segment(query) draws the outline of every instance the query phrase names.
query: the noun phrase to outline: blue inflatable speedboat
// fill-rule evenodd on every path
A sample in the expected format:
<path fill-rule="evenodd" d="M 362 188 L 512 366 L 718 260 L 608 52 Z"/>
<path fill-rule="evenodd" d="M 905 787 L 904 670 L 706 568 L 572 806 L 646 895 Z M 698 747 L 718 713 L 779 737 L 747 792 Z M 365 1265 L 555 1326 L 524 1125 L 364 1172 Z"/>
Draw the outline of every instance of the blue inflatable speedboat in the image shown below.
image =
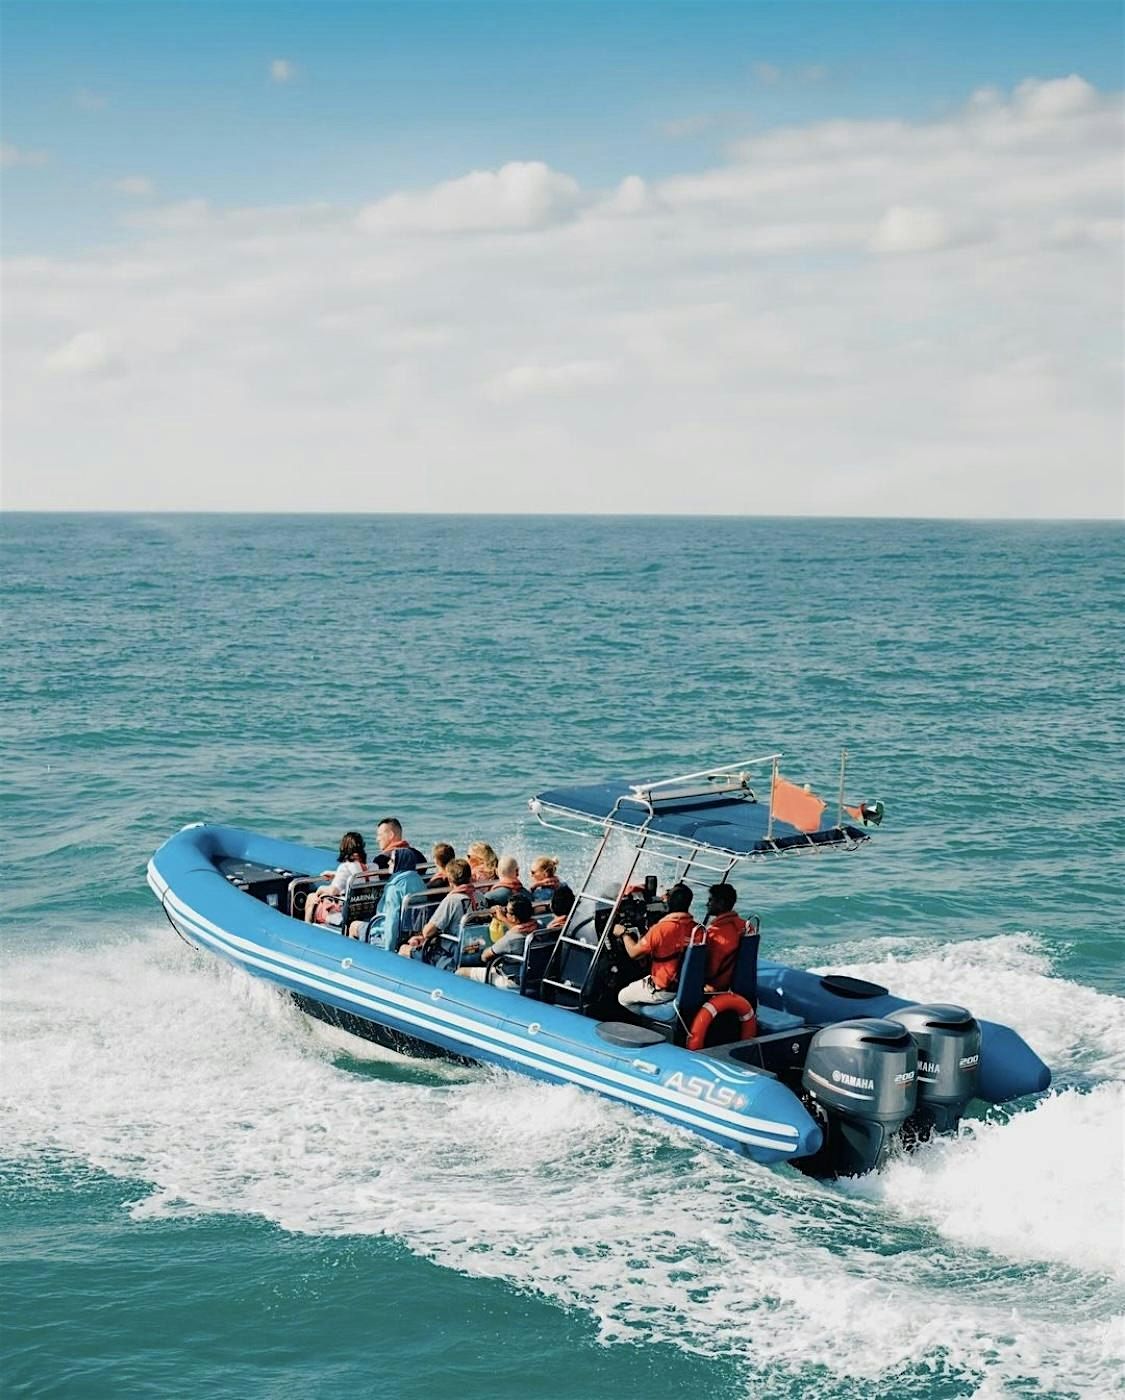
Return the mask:
<path fill-rule="evenodd" d="M 377 929 L 389 881 L 381 874 L 354 878 L 345 891 L 339 929 L 303 922 L 304 899 L 333 861 L 331 853 L 220 825 L 190 825 L 161 845 L 148 864 L 148 880 L 172 925 L 185 939 L 286 990 L 306 1012 L 353 1034 L 405 1053 L 441 1054 L 504 1067 L 556 1083 L 571 1083 L 664 1118 L 760 1162 L 790 1161 L 817 1175 L 855 1174 L 876 1167 L 892 1147 L 954 1129 L 969 1101 L 1003 1102 L 1046 1089 L 1050 1071 L 1016 1033 L 955 1005 L 915 1005 L 871 983 L 758 961 L 758 922 L 745 921 L 727 988 L 716 995 L 705 986 L 707 931 L 697 927 L 682 960 L 674 1000 L 625 1011 L 616 994 L 643 969 L 626 957 L 622 933 L 641 934 L 666 911 L 657 889 L 678 880 L 697 886 L 723 881 L 744 863 L 856 850 L 883 816 L 880 804 L 845 805 L 842 764 L 839 800 L 833 805 L 781 776 L 777 754 L 651 783 L 614 781 L 544 791 L 528 804 L 544 826 L 600 837 L 596 852 L 563 928 L 530 934 L 521 956 L 507 963 L 508 987 L 456 976 L 457 963 L 471 959 L 466 935 L 432 939 L 413 957 L 398 956 L 392 947 L 344 936 L 343 930 Z M 426 887 L 396 904 L 399 938 L 423 926 L 447 891 Z"/>

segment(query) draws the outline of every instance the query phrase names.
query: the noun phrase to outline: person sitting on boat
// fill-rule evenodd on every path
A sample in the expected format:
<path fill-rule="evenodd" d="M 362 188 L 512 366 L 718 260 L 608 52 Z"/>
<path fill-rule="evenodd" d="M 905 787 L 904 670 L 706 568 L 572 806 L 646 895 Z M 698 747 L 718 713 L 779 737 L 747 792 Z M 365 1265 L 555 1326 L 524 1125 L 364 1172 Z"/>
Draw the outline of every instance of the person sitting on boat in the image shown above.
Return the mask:
<path fill-rule="evenodd" d="M 403 904 L 407 896 L 425 891 L 426 886 L 416 867 L 413 851 L 408 847 L 393 849 L 390 854 L 389 879 L 382 893 L 377 911 L 370 920 L 351 920 L 347 932 L 349 937 L 365 940 L 394 952 L 398 947 Z"/>
<path fill-rule="evenodd" d="M 483 902 L 474 886 L 468 861 L 455 858 L 447 867 L 450 889 L 421 931 L 408 939 L 398 950 L 400 956 L 421 957 L 428 942 L 443 935 L 455 935 L 459 933 L 462 920 L 466 914 L 481 907 Z"/>
<path fill-rule="evenodd" d="M 428 886 L 433 887 L 449 886 L 450 882 L 447 873 L 447 867 L 456 855 L 454 847 L 446 842 L 437 842 L 432 847 L 432 858 L 433 872 L 427 882 Z"/>
<path fill-rule="evenodd" d="M 482 841 L 475 841 L 468 846 L 466 856 L 471 868 L 471 879 L 478 885 L 494 885 L 498 877 L 497 868 L 498 858 L 496 852 L 489 843 Z"/>
<path fill-rule="evenodd" d="M 489 930 L 490 939 L 495 943 L 507 931 L 510 921 L 505 913 L 508 900 L 515 894 L 529 895 L 529 891 L 523 886 L 520 877 L 519 866 L 515 856 L 501 856 L 498 865 L 498 883 L 484 895 L 485 905 L 495 910 Z M 533 908 L 533 912 L 544 912 L 541 908 Z"/>
<path fill-rule="evenodd" d="M 674 999 L 682 960 L 696 924 L 689 911 L 694 892 L 685 884 L 677 883 L 665 892 L 665 901 L 669 912 L 640 937 L 628 930 L 622 932 L 622 942 L 629 957 L 635 960 L 646 957 L 651 958 L 651 970 L 649 974 L 625 986 L 619 993 L 618 1002 L 627 1009 L 640 1005 L 660 1004 Z"/>
<path fill-rule="evenodd" d="M 530 891 L 533 903 L 548 903 L 554 892 L 563 884 L 558 875 L 559 860 L 555 857 L 540 854 L 532 860 L 529 871 Z"/>
<path fill-rule="evenodd" d="M 414 848 L 404 839 L 402 823 L 395 817 L 385 817 L 378 823 L 376 836 L 379 852 L 374 858 L 373 865 L 380 870 L 388 870 L 391 864 L 392 851 L 406 849 L 413 857 L 415 867 L 426 865 L 426 859 L 423 853 Z"/>
<path fill-rule="evenodd" d="M 484 948 L 480 954 L 480 965 L 463 966 L 458 969 L 458 975 L 480 982 L 489 982 L 494 986 L 515 990 L 519 985 L 518 977 L 512 978 L 498 968 L 494 968 L 489 976 L 490 965 L 505 955 L 517 959 L 523 955 L 529 937 L 540 930 L 540 926 L 534 915 L 532 901 L 526 893 L 515 893 L 508 899 L 505 909 L 507 930 L 499 940 Z"/>
<path fill-rule="evenodd" d="M 520 894 L 525 895 L 529 893 L 521 882 L 518 860 L 512 855 L 504 855 L 498 860 L 496 882 L 485 896 L 485 902 L 490 905 L 495 905 L 504 910 L 511 895 Z"/>
<path fill-rule="evenodd" d="M 736 913 L 737 891 L 731 884 L 721 883 L 709 887 L 707 907 L 707 958 L 704 990 L 709 994 L 730 990 L 741 939 L 746 929 L 746 921 Z"/>
<path fill-rule="evenodd" d="M 551 896 L 549 908 L 553 917 L 546 925 L 547 929 L 553 931 L 561 930 L 566 924 L 568 916 L 576 901 L 576 897 L 573 890 L 567 884 L 560 884 Z"/>
<path fill-rule="evenodd" d="M 322 872 L 320 878 L 330 882 L 311 891 L 305 901 L 304 922 L 324 924 L 329 913 L 339 909 L 339 902 L 352 878 L 366 873 L 366 853 L 364 839 L 360 833 L 348 830 L 340 839 L 337 869 Z"/>

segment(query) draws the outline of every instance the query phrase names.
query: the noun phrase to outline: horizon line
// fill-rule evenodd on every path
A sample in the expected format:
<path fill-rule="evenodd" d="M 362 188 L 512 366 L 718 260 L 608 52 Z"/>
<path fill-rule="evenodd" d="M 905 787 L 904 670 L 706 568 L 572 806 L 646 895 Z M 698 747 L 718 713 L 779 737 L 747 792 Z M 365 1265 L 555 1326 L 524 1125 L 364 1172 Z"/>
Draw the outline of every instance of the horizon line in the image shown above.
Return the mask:
<path fill-rule="evenodd" d="M 317 518 L 341 520 L 386 518 L 405 519 L 485 519 L 590 520 L 594 519 L 653 520 L 764 520 L 830 522 L 942 523 L 1034 525 L 1058 524 L 1125 525 L 1125 509 L 1120 516 L 886 515 L 855 515 L 684 511 L 501 511 L 333 510 L 284 508 L 265 510 L 241 510 L 217 508 L 156 507 L 114 507 L 82 508 L 45 506 L 10 508 L 0 506 L 0 518 L 16 516 L 87 517 L 126 516 L 182 516 L 216 518 Z"/>

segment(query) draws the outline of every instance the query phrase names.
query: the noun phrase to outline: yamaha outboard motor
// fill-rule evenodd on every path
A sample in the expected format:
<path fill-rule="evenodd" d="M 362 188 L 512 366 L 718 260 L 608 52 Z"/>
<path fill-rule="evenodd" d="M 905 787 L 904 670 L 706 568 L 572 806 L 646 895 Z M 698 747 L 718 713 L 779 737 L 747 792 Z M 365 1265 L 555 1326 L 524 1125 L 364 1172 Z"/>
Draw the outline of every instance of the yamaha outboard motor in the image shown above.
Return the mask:
<path fill-rule="evenodd" d="M 979 1068 L 981 1033 L 978 1023 L 966 1009 L 954 1005 L 927 1004 L 908 1007 L 889 1013 L 888 1019 L 902 1024 L 918 1046 L 917 1109 L 906 1134 L 908 1140 L 925 1141 L 934 1133 L 947 1134 L 955 1132 L 965 1106 L 976 1093 Z"/>
<path fill-rule="evenodd" d="M 806 1105 L 821 1124 L 824 1136 L 823 1146 L 815 1156 L 795 1163 L 813 1176 L 858 1176 L 880 1165 L 900 1129 L 915 1109 L 918 1050 L 906 1028 L 894 1019 L 855 1019 L 825 1026 L 812 1037 L 801 1077 Z"/>

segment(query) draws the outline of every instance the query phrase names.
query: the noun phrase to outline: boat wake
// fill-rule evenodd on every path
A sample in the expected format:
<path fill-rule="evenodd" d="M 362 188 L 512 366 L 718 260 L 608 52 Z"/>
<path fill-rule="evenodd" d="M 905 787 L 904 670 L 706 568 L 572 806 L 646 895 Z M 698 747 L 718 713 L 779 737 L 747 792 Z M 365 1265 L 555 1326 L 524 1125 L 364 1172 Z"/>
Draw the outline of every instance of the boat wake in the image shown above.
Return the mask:
<path fill-rule="evenodd" d="M 896 994 L 924 1001 L 948 1001 L 951 986 L 976 1017 L 1004 1022 L 1024 1037 L 1050 1066 L 1056 1085 L 1070 1077 L 1125 1080 L 1125 1000 L 1053 977 L 1050 956 L 1032 932 L 935 945 L 928 951 L 919 951 L 919 940 L 877 940 L 848 949 L 848 960 L 814 970 L 840 972 L 895 987 Z"/>
<path fill-rule="evenodd" d="M 1121 1307 L 1120 1130 L 1125 1099 L 1122 1002 L 1054 978 L 1030 934 L 922 956 L 895 953 L 894 984 L 921 998 L 950 983 L 948 956 L 975 1012 L 1004 1017 L 1078 1074 L 1109 1064 L 1099 1083 L 1067 1086 L 1004 1123 L 985 1119 L 868 1179 L 831 1187 L 746 1162 L 595 1096 L 482 1069 L 443 1083 L 392 1065 L 349 1069 L 273 989 L 178 946 L 162 929 L 134 941 L 8 960 L 5 971 L 2 1127 L 6 1154 L 31 1175 L 47 1159 L 141 1183 L 130 1210 L 134 1220 L 231 1212 L 262 1217 L 287 1230 L 331 1236 L 390 1236 L 444 1267 L 499 1279 L 587 1313 L 607 1343 L 663 1340 L 695 1353 L 738 1358 L 757 1396 L 803 1377 L 834 1396 L 899 1396 L 944 1376 L 962 1392 L 1096 1395 L 1109 1392 L 1121 1337 L 1112 1320 Z M 863 976 L 889 976 L 888 963 L 867 961 L 845 969 Z"/>

